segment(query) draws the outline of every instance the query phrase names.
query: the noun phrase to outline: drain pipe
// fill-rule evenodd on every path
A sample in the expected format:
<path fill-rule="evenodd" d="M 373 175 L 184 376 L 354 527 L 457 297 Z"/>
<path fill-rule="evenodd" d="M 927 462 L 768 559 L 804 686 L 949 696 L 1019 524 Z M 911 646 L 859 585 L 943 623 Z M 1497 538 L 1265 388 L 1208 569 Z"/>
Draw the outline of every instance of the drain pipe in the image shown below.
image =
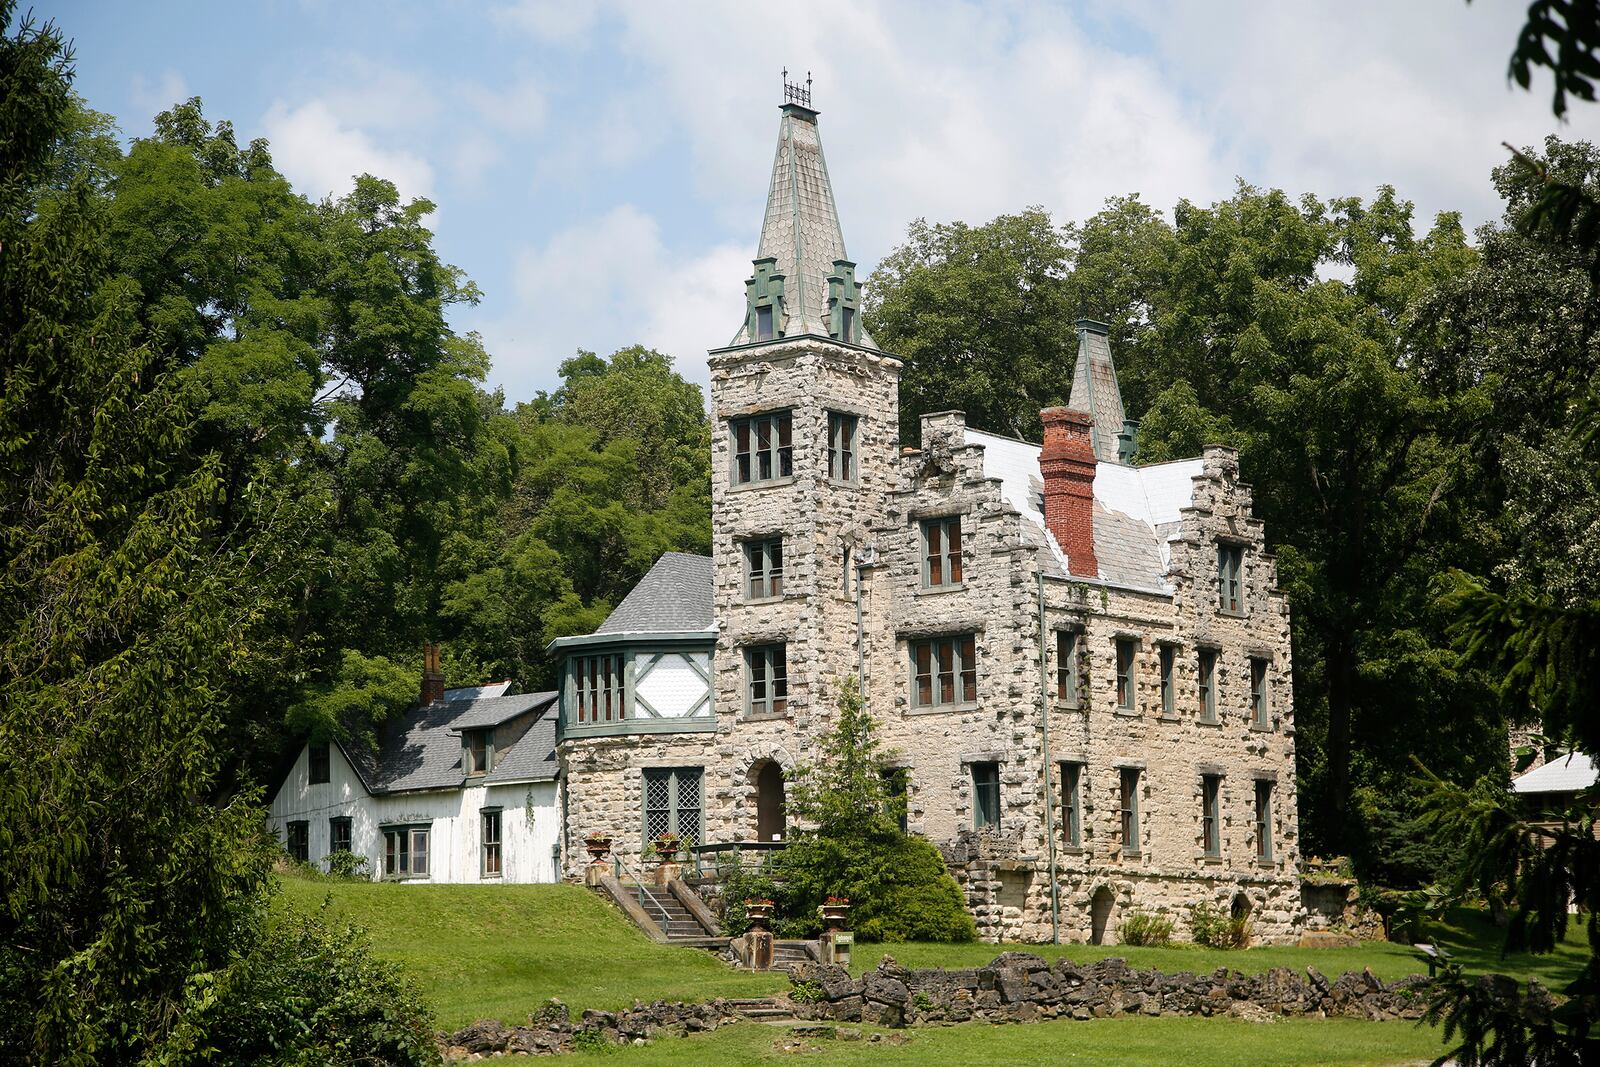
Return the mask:
<path fill-rule="evenodd" d="M 1060 921 L 1057 855 L 1054 822 L 1053 768 L 1050 743 L 1049 723 L 1051 710 L 1048 684 L 1047 635 L 1043 574 L 1041 569 L 1036 571 L 1039 622 L 1039 673 L 1041 689 L 1040 703 L 1042 731 L 1045 809 L 1052 930 L 1052 943 L 1060 944 Z"/>

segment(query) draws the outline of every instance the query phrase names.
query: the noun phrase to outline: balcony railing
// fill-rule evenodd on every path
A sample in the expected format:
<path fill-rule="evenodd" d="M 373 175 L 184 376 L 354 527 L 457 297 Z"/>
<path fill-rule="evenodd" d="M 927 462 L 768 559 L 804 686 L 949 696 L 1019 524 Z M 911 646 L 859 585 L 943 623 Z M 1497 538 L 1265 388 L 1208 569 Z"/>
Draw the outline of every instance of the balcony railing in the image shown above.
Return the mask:
<path fill-rule="evenodd" d="M 696 877 L 723 877 L 736 871 L 755 873 L 770 871 L 775 857 L 788 845 L 787 841 L 735 841 L 696 845 L 690 849 L 692 873 Z"/>

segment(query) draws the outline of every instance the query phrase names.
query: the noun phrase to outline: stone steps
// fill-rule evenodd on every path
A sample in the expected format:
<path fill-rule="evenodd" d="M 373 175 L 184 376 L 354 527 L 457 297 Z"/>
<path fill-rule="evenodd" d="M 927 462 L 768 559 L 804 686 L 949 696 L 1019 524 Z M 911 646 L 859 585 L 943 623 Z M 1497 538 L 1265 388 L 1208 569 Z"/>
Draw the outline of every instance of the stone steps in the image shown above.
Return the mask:
<path fill-rule="evenodd" d="M 729 999 L 728 1004 L 743 1017 L 751 1021 L 770 1022 L 782 1022 L 793 1021 L 796 1017 L 790 1007 L 772 998 L 745 998 L 743 999 Z"/>
<path fill-rule="evenodd" d="M 648 896 L 645 887 L 631 886 L 634 895 L 644 910 L 657 924 L 671 942 L 696 941 L 715 936 L 715 931 L 707 931 L 684 904 L 666 887 L 648 887 Z"/>

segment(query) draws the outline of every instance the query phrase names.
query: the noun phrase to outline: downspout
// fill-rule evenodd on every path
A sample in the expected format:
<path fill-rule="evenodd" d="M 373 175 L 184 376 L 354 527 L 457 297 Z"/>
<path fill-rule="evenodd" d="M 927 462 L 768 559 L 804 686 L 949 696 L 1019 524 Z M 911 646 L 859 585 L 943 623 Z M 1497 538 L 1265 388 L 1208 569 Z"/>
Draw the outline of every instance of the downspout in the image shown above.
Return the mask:
<path fill-rule="evenodd" d="M 1045 818 L 1051 910 L 1052 943 L 1060 944 L 1060 923 L 1057 854 L 1054 823 L 1053 767 L 1049 734 L 1050 706 L 1047 659 L 1047 633 L 1043 575 L 1041 567 L 1036 573 L 1039 620 L 1039 671 L 1041 690 L 1041 713 L 1044 775 Z"/>

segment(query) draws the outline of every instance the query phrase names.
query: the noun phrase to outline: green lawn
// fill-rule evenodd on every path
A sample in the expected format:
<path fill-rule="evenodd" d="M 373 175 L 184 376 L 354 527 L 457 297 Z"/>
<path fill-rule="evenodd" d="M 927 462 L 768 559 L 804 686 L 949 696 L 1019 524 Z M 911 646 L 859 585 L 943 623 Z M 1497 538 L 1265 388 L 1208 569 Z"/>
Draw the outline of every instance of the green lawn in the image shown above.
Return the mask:
<path fill-rule="evenodd" d="M 314 911 L 328 896 L 335 914 L 366 928 L 379 955 L 400 962 L 420 986 L 441 1027 L 454 1029 L 479 1018 L 494 1017 L 513 1025 L 526 1023 L 528 1013 L 549 997 L 560 997 L 576 1011 L 586 1008 L 617 1009 L 660 998 L 693 1000 L 767 995 L 788 987 L 786 976 L 733 971 L 703 951 L 654 944 L 587 888 L 565 885 L 452 886 L 330 882 L 285 877 L 278 905 Z"/>
<path fill-rule="evenodd" d="M 1049 959 L 1064 956 L 1081 963 L 1114 956 L 1126 958 L 1132 966 L 1173 972 L 1186 971 L 1205 973 L 1224 966 L 1252 974 L 1282 966 L 1300 971 L 1309 964 L 1330 976 L 1367 967 L 1386 982 L 1427 969 L 1409 946 L 1384 942 L 1365 942 L 1356 947 L 1304 949 L 1293 947 L 1263 946 L 1240 951 L 1216 950 L 1184 943 L 1154 949 L 1128 946 L 943 944 L 929 943 L 867 944 L 859 945 L 851 963 L 855 974 L 874 968 L 885 953 L 899 963 L 912 968 L 942 966 L 950 969 L 982 966 L 1004 949 L 1032 952 Z M 1479 913 L 1462 910 L 1431 926 L 1427 936 L 1453 954 L 1470 972 L 1497 971 L 1522 978 L 1537 977 L 1549 987 L 1559 990 L 1576 976 L 1588 954 L 1587 935 L 1578 922 L 1570 926 L 1566 942 L 1552 955 L 1536 957 L 1524 953 L 1501 958 L 1498 947 L 1503 933 Z"/>
<path fill-rule="evenodd" d="M 812 1055 L 795 1056 L 788 1028 L 751 1024 L 722 1028 L 712 1034 L 654 1041 L 647 1045 L 576 1054 L 571 1061 L 629 1065 L 731 1065 L 818 1062 L 834 1065 L 870 1064 L 877 1067 L 1003 1062 L 1008 1067 L 1070 1063 L 1115 1065 L 1126 1067 L 1284 1067 L 1313 1064 L 1343 1067 L 1426 1063 L 1444 1051 L 1437 1031 L 1407 1023 L 1373 1023 L 1351 1020 L 1285 1020 L 1265 1025 L 1230 1019 L 1129 1017 L 1078 1022 L 1064 1021 L 1013 1026 L 974 1024 L 902 1031 L 905 1045 L 801 1038 Z"/>

